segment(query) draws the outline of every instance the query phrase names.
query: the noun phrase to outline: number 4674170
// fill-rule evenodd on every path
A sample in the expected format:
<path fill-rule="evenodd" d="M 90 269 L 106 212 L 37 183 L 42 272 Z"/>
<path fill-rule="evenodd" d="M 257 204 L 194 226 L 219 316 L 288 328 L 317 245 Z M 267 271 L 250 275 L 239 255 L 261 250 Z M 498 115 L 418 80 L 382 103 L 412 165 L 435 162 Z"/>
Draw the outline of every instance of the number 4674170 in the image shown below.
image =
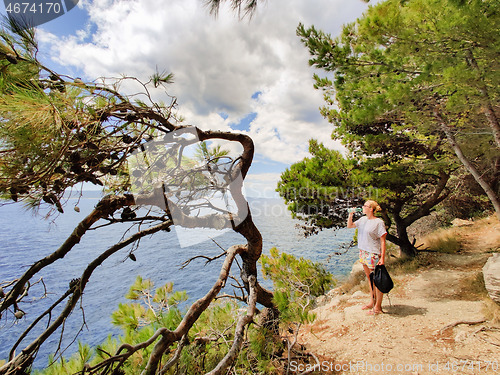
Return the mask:
<path fill-rule="evenodd" d="M 6 13 L 23 14 L 31 14 L 29 13 L 35 14 L 39 13 L 40 14 L 58 14 L 62 12 L 61 5 L 60 3 L 47 2 L 38 4 L 23 2 L 16 3 L 9 3 L 6 7 Z"/>

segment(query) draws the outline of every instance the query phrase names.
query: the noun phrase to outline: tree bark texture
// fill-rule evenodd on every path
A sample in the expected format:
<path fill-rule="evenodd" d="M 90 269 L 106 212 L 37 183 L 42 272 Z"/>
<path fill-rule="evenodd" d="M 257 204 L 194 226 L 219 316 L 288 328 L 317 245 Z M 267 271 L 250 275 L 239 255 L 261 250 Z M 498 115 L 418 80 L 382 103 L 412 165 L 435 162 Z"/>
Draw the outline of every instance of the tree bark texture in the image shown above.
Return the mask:
<path fill-rule="evenodd" d="M 476 71 L 477 71 L 480 76 L 479 88 L 481 95 L 485 113 L 488 123 L 491 127 L 494 139 L 495 139 L 496 147 L 500 149 L 500 123 L 498 118 L 494 110 L 487 87 L 483 80 L 482 73 L 473 54 L 472 50 L 468 49 L 466 52 L 469 65 Z"/>
<path fill-rule="evenodd" d="M 493 206 L 497 216 L 500 221 L 500 200 L 498 196 L 472 163 L 468 159 L 464 154 L 460 146 L 456 140 L 449 126 L 446 122 L 442 115 L 437 110 L 433 113 L 439 122 L 441 130 L 444 132 L 448 140 L 448 142 L 454 151 L 458 158 L 462 163 L 468 172 L 473 176 L 476 181 L 482 188 L 485 192 L 491 202 Z"/>
<path fill-rule="evenodd" d="M 254 152 L 253 141 L 247 135 L 221 132 L 204 132 L 195 128 L 199 141 L 218 139 L 239 142 L 243 147 L 243 152 L 232 171 L 233 177 L 241 174 L 242 178 L 229 188 L 237 206 L 238 214 L 247 213 L 244 219 L 237 224 L 230 220 L 231 228 L 245 237 L 247 244 L 231 246 L 227 251 L 218 279 L 205 296 L 193 303 L 175 330 L 160 328 L 147 340 L 134 346 L 127 344 L 122 345 L 114 355 L 89 369 L 90 373 L 108 374 L 119 369 L 133 353 L 155 344 L 143 374 L 154 375 L 162 371 L 159 367 L 164 355 L 168 351 L 172 344 L 181 340 L 185 342 L 190 329 L 200 316 L 211 304 L 225 285 L 230 273 L 231 266 L 238 255 L 243 260 L 241 278 L 249 296 L 247 313 L 238 320 L 233 343 L 228 353 L 213 371 L 212 374 L 222 374 L 232 365 L 242 347 L 245 329 L 251 323 L 256 312 L 256 302 L 274 309 L 273 294 L 261 286 L 257 280 L 257 262 L 262 253 L 262 236 L 253 221 L 249 206 L 241 191 L 243 181 L 251 165 Z M 164 218 L 161 223 L 139 231 L 126 239 L 110 247 L 89 264 L 79 279 L 75 279 L 70 283 L 70 287 L 58 303 L 67 300 L 62 312 L 45 328 L 43 332 L 17 355 L 13 352 L 22 340 L 15 344 L 8 362 L 0 367 L 0 374 L 5 375 L 19 374 L 23 371 L 28 371 L 41 345 L 61 327 L 77 305 L 94 270 L 113 254 L 143 237 L 169 228 L 173 224 L 191 228 L 204 227 L 214 227 L 221 215 L 213 214 L 200 217 L 195 217 L 184 214 L 180 208 L 170 201 L 163 188 L 157 188 L 153 192 L 143 195 L 134 195 L 106 196 L 84 220 L 77 225 L 73 232 L 61 246 L 50 255 L 33 264 L 14 284 L 0 303 L 0 313 L 4 312 L 12 306 L 17 306 L 26 285 L 32 277 L 49 265 L 61 259 L 79 243 L 81 238 L 100 219 L 113 219 L 113 214 L 124 207 L 135 206 L 155 206 L 165 210 L 168 218 L 175 212 L 177 222 Z M 41 315 L 51 315 L 55 305 Z M 25 333 L 29 332 L 36 324 L 32 324 Z"/>

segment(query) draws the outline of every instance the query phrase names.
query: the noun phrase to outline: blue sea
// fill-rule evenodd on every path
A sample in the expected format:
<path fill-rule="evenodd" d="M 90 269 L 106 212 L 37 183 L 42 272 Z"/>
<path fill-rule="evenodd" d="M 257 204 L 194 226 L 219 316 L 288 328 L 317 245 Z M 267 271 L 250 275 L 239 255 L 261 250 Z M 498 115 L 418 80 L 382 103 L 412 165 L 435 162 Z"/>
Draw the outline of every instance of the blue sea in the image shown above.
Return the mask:
<path fill-rule="evenodd" d="M 137 261 L 128 258 L 131 247 L 123 249 L 105 262 L 93 273 L 82 300 L 66 324 L 63 347 L 70 345 L 75 339 L 74 333 L 82 330 L 77 339 L 94 346 L 104 341 L 109 334 L 117 335 L 121 332 L 112 325 L 110 315 L 122 303 L 127 301 L 124 296 L 138 275 L 150 279 L 158 286 L 173 281 L 175 290 L 186 290 L 190 303 L 206 293 L 218 277 L 223 258 L 207 265 L 204 260 L 195 260 L 187 267 L 181 270 L 180 265 L 190 258 L 199 255 L 214 256 L 221 253 L 220 246 L 226 249 L 235 244 L 245 243 L 244 238 L 235 232 L 228 231 L 206 240 L 187 247 L 182 247 L 177 239 L 176 231 L 161 232 L 140 241 L 139 248 L 134 251 Z M 19 204 L 5 204 L 0 207 L 0 284 L 18 277 L 34 262 L 50 254 L 61 245 L 74 228 L 92 209 L 100 198 L 99 192 L 86 192 L 81 199 L 70 198 L 66 204 L 64 214 L 45 218 L 47 211 L 41 210 L 35 213 Z M 281 251 L 322 263 L 338 280 L 349 274 L 358 252 L 353 248 L 346 252 L 343 246 L 351 241 L 353 234 L 352 229 L 326 230 L 306 239 L 295 225 L 301 223 L 293 218 L 281 199 L 248 198 L 253 218 L 263 237 L 263 251 L 266 255 L 273 246 Z M 39 283 L 31 289 L 28 302 L 20 306 L 27 314 L 20 322 L 0 319 L 0 359 L 6 359 L 10 347 L 29 324 L 67 289 L 70 280 L 79 277 L 87 264 L 108 247 L 120 241 L 131 225 L 125 224 L 116 224 L 88 232 L 69 254 L 42 271 L 32 282 L 42 277 L 47 290 L 47 298 L 38 299 L 44 292 L 43 284 Z M 53 337 L 42 346 L 35 367 L 44 367 L 47 363 L 47 355 L 56 351 L 59 337 Z M 64 354 L 68 355 L 76 349 L 74 343 Z M 41 325 L 25 342 L 42 331 Z M 238 277 L 238 270 L 235 265 L 231 271 Z M 79 213 L 74 210 L 74 206 L 81 208 Z M 269 282 L 263 281 L 264 286 L 270 287 Z M 343 255 L 335 255 L 339 251 Z"/>

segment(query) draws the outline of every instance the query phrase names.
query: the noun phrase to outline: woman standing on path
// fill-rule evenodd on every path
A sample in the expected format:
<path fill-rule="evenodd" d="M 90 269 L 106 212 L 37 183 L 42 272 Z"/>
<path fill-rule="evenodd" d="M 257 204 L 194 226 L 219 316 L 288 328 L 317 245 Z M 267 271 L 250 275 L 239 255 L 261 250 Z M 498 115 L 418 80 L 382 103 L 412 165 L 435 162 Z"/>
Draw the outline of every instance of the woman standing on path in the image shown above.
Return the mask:
<path fill-rule="evenodd" d="M 370 282 L 370 274 L 374 269 L 377 264 L 382 266 L 385 262 L 386 244 L 386 238 L 387 232 L 383 220 L 379 218 L 375 217 L 374 213 L 382 210 L 376 201 L 370 200 L 365 202 L 362 209 L 364 216 L 353 222 L 353 216 L 354 212 L 349 212 L 347 228 L 358 228 L 358 237 L 359 259 L 362 265 L 370 286 L 372 300 L 366 305 L 362 309 L 369 310 L 368 314 L 373 315 L 382 313 L 382 303 L 383 293 L 374 285 Z"/>

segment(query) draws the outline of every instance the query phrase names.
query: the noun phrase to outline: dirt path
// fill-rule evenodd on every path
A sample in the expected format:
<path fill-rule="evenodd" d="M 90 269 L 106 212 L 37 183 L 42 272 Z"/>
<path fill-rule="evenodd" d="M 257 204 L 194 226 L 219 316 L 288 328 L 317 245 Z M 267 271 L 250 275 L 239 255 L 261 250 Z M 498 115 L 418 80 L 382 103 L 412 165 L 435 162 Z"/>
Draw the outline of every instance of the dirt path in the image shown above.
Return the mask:
<path fill-rule="evenodd" d="M 358 291 L 352 294 L 341 294 L 341 288 L 331 291 L 322 305 L 315 310 L 317 318 L 313 324 L 301 328 L 298 338 L 310 351 L 320 356 L 318 373 L 367 374 L 500 374 L 500 324 L 491 318 L 488 309 L 487 297 L 479 298 L 470 292 L 477 280 L 482 266 L 491 254 L 474 251 L 466 254 L 452 255 L 436 255 L 431 266 L 413 274 L 394 277 L 395 287 L 383 304 L 384 314 L 370 316 L 361 308 L 368 300 L 368 294 Z M 297 371 L 309 368 L 296 364 Z"/>

